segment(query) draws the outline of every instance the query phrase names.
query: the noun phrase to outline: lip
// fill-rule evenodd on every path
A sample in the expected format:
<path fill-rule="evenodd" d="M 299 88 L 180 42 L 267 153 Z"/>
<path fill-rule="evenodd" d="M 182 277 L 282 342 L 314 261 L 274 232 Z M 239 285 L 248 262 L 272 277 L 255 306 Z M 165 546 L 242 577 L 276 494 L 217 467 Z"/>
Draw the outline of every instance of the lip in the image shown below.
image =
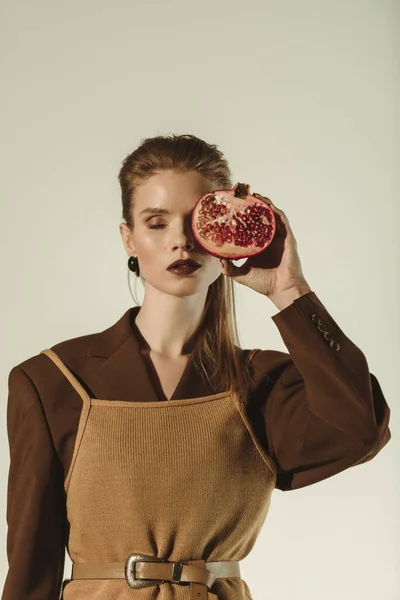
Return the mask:
<path fill-rule="evenodd" d="M 170 264 L 168 268 L 167 266 L 167 270 L 171 269 L 175 269 L 181 266 L 186 266 L 190 267 L 199 268 L 201 265 L 195 261 L 191 259 L 188 259 L 188 264 L 184 265 L 174 265 L 179 261 L 175 261 L 175 262 Z"/>
<path fill-rule="evenodd" d="M 172 267 L 168 268 L 167 270 L 175 274 L 182 275 L 189 275 L 194 272 L 198 270 L 201 266 L 189 265 L 180 265 L 182 266 Z"/>

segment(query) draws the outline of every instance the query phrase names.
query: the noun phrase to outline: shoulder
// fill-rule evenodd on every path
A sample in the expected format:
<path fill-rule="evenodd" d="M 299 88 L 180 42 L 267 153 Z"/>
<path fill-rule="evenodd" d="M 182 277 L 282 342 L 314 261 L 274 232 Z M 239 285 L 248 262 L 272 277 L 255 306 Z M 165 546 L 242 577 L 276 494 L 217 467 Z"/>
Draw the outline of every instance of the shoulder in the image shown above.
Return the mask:
<path fill-rule="evenodd" d="M 63 379 L 59 370 L 49 358 L 42 351 L 46 349 L 52 349 L 66 365 L 72 371 L 77 375 L 85 376 L 86 372 L 91 369 L 91 358 L 95 356 L 100 358 L 110 356 L 126 339 L 132 333 L 131 326 L 131 316 L 134 309 L 130 308 L 107 328 L 62 340 L 41 349 L 36 354 L 25 359 L 13 367 L 9 374 L 9 382 L 15 383 L 27 376 L 39 388 L 44 391 Z M 57 391 L 53 387 L 53 392 Z"/>
<path fill-rule="evenodd" d="M 58 383 L 62 381 L 62 377 L 61 373 L 47 356 L 39 351 L 38 353 L 25 359 L 12 367 L 8 374 L 9 406 L 17 403 L 21 405 L 21 410 L 26 413 L 29 409 L 43 397 L 43 392 L 50 388 L 57 389 Z M 77 367 L 81 364 L 87 354 L 88 349 L 99 334 L 93 333 L 72 338 L 58 342 L 50 347 L 55 352 L 63 359 L 70 357 L 68 360 L 71 367 L 71 362 L 76 363 Z"/>
<path fill-rule="evenodd" d="M 74 357 L 78 364 L 87 354 L 89 349 L 100 333 L 93 333 L 75 337 L 57 342 L 48 347 L 61 357 L 65 356 Z M 51 362 L 46 355 L 42 354 L 40 349 L 37 354 L 31 356 L 12 367 L 8 377 L 14 379 L 22 372 L 31 378 L 35 378 L 35 375 L 41 377 L 47 370 L 51 366 Z"/>

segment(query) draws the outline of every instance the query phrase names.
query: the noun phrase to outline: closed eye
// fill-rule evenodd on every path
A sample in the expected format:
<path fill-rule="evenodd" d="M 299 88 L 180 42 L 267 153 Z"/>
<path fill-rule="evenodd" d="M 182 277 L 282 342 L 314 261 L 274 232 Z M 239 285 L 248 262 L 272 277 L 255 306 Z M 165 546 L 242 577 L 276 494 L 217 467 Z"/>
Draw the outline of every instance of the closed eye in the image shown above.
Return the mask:
<path fill-rule="evenodd" d="M 157 225 L 151 225 L 150 224 L 149 229 L 158 229 L 164 227 L 165 227 L 165 225 L 159 224 Z"/>

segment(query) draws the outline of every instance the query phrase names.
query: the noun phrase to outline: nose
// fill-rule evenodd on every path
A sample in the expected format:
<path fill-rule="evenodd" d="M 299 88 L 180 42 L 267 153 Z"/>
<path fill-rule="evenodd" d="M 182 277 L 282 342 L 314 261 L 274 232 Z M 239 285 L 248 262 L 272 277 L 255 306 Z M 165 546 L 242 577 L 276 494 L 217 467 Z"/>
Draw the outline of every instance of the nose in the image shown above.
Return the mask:
<path fill-rule="evenodd" d="M 177 247 L 181 247 L 187 250 L 193 250 L 195 245 L 191 240 L 188 240 L 186 239 L 179 242 L 179 241 L 176 242 L 174 246 Z"/>
<path fill-rule="evenodd" d="M 195 240 L 191 226 L 191 221 L 188 221 L 183 228 L 179 227 L 177 233 L 174 234 L 174 245 L 183 247 L 186 249 L 192 248 L 193 249 L 196 245 L 196 240 Z"/>

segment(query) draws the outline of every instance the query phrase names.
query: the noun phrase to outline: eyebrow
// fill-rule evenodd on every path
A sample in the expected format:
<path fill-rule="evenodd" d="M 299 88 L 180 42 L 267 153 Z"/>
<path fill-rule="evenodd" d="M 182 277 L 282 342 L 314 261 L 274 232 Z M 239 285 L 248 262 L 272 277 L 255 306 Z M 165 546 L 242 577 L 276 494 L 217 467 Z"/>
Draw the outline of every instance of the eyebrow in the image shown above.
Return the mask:
<path fill-rule="evenodd" d="M 152 207 L 148 207 L 142 210 L 139 214 L 140 217 L 144 214 L 153 214 L 151 215 L 160 214 L 171 215 L 172 213 L 170 210 L 162 207 L 156 206 Z M 192 211 L 189 211 L 188 215 L 192 215 Z"/>
<path fill-rule="evenodd" d="M 161 207 L 156 206 L 154 207 L 149 207 L 142 210 L 139 214 L 140 217 L 143 214 L 171 214 L 169 210 Z"/>

